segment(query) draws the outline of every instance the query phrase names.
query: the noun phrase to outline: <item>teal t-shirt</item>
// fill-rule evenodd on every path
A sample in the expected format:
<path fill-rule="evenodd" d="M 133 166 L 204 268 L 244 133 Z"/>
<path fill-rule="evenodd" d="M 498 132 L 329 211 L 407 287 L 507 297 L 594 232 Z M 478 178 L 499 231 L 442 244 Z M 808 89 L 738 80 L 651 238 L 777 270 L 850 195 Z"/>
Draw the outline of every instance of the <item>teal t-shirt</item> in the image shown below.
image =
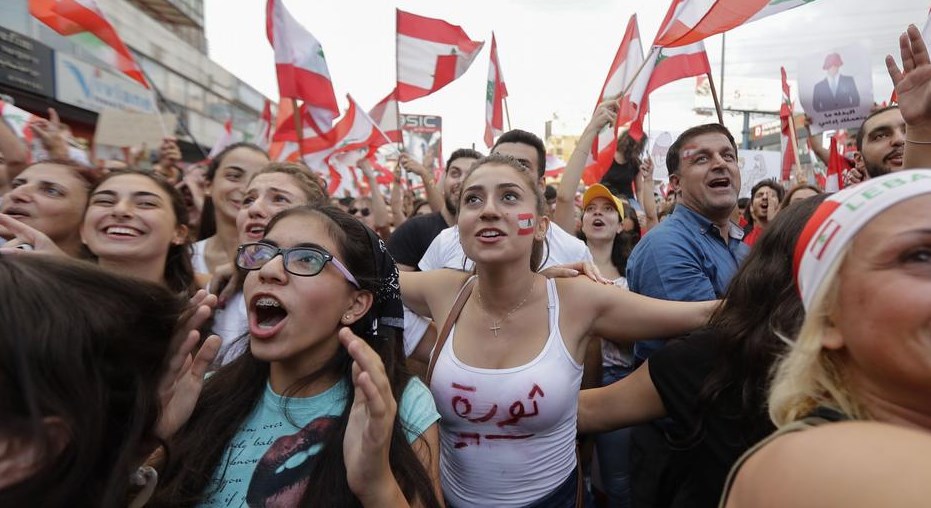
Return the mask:
<path fill-rule="evenodd" d="M 322 437 L 335 425 L 350 395 L 348 382 L 341 381 L 323 393 L 308 398 L 290 398 L 279 396 L 268 385 L 263 396 L 230 443 L 208 487 L 209 497 L 199 506 L 210 507 L 275 506 L 296 506 L 304 491 L 308 476 L 314 465 L 314 458 L 322 446 Z M 399 407 L 399 414 L 409 442 L 413 442 L 440 418 L 430 391 L 419 379 L 412 378 L 405 389 Z"/>

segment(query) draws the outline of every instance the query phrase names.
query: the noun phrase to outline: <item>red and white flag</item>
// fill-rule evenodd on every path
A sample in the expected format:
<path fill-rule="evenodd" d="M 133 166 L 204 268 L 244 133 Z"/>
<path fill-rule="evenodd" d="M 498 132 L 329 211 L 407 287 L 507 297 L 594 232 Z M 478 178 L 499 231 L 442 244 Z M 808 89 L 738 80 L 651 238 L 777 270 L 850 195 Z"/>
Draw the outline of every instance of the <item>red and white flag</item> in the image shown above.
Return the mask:
<path fill-rule="evenodd" d="M 630 19 L 620 45 L 612 63 L 595 107 L 607 100 L 614 98 L 620 98 L 621 94 L 627 89 L 644 60 L 636 13 Z M 598 182 L 611 165 L 615 151 L 618 129 L 632 120 L 636 117 L 636 111 L 632 109 L 628 101 L 623 103 L 626 107 L 618 110 L 617 120 L 614 126 L 606 125 L 598 134 L 592 146 L 592 158 L 588 162 L 583 173 L 583 181 L 588 185 Z"/>
<path fill-rule="evenodd" d="M 401 131 L 399 130 L 400 124 L 398 114 L 398 108 L 397 93 L 394 89 L 392 92 L 378 103 L 369 111 L 369 115 L 385 135 L 388 140 L 395 143 L 400 142 L 402 138 Z"/>
<path fill-rule="evenodd" d="M 270 100 L 266 99 L 263 110 L 256 128 L 253 139 L 253 143 L 267 151 L 271 144 L 272 128 L 271 105 Z"/>
<path fill-rule="evenodd" d="M 118 69 L 123 73 L 147 88 L 150 88 L 142 70 L 120 37 L 99 8 L 94 0 L 29 0 L 30 13 L 52 29 L 87 48 L 99 59 Z"/>
<path fill-rule="evenodd" d="M 238 133 L 234 132 L 232 128 L 232 119 L 228 119 L 224 125 L 224 129 L 211 149 L 208 155 L 208 159 L 212 160 L 215 157 L 227 147 L 232 144 L 239 141 Z"/>
<path fill-rule="evenodd" d="M 364 148 L 370 151 L 384 143 L 384 135 L 377 127 L 373 119 L 362 110 L 353 99 L 349 97 L 350 106 L 344 115 L 334 124 L 333 129 L 323 135 L 304 138 L 301 143 L 301 152 L 303 161 L 312 169 L 325 175 L 329 172 L 326 162 L 327 157 L 338 152 L 347 152 L 357 149 Z"/>
<path fill-rule="evenodd" d="M 620 111 L 630 111 L 637 113 L 627 133 L 638 142 L 643 136 L 643 122 L 649 109 L 649 94 L 662 86 L 680 79 L 697 76 L 710 73 L 710 65 L 702 42 L 679 47 L 667 48 L 659 46 L 655 40 L 643 66 L 628 94 L 621 100 Z M 676 21 L 675 2 L 667 12 L 658 34 L 664 34 L 669 26 Z"/>
<path fill-rule="evenodd" d="M 782 98 L 782 103 L 780 109 L 780 115 L 782 135 L 783 155 L 783 160 L 781 177 L 784 182 L 790 180 L 792 167 L 795 163 L 796 159 L 795 148 L 796 145 L 791 138 L 793 130 L 790 127 L 790 122 L 794 122 L 793 105 L 791 101 L 790 90 L 785 69 L 781 66 Z"/>
<path fill-rule="evenodd" d="M 702 41 L 692 45 L 674 48 L 653 47 L 647 57 L 647 61 L 627 95 L 622 99 L 620 108 L 622 111 L 628 108 L 637 113 L 628 131 L 629 136 L 638 141 L 644 136 L 643 125 L 646 114 L 649 110 L 649 94 L 664 85 L 681 79 L 710 73 L 710 65 Z"/>
<path fill-rule="evenodd" d="M 815 0 L 674 0 L 671 8 L 675 13 L 674 20 L 661 32 L 654 44 L 666 47 L 679 47 L 698 42 L 710 36 L 721 33 L 741 25 L 787 10 L 813 2 Z"/>
<path fill-rule="evenodd" d="M 829 161 L 827 167 L 827 177 L 824 189 L 827 192 L 838 192 L 844 188 L 843 181 L 844 183 L 843 175 L 852 168 L 851 164 L 843 154 L 844 149 L 843 144 L 839 142 L 838 135 L 831 136 Z"/>
<path fill-rule="evenodd" d="M 424 17 L 397 10 L 397 97 L 399 102 L 406 102 L 431 94 L 461 76 L 469 67 L 483 46 L 483 41 L 472 41 L 461 27 L 436 19 Z"/>
<path fill-rule="evenodd" d="M 486 90 L 486 120 L 484 138 L 486 144 L 490 149 L 494 144 L 495 138 L 503 134 L 504 122 L 504 100 L 508 95 L 498 58 L 496 42 L 493 32 L 492 37 L 489 68 Z"/>
<path fill-rule="evenodd" d="M 293 18 L 284 6 L 282 0 L 268 0 L 266 8 L 266 27 L 268 39 L 274 49 L 276 70 L 281 98 L 293 98 L 302 100 L 308 107 L 310 127 L 316 133 L 323 133 L 330 129 L 335 118 L 339 116 L 339 110 L 322 47 L 319 41 Z"/>

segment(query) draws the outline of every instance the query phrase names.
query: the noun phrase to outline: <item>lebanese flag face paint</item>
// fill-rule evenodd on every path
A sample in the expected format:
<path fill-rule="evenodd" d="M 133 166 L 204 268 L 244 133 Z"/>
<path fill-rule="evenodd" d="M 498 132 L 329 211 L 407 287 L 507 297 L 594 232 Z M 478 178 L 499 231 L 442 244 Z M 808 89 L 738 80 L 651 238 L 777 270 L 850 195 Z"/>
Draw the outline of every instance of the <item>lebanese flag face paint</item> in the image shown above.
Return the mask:
<path fill-rule="evenodd" d="M 525 213 L 523 214 L 518 214 L 518 235 L 526 235 L 533 234 L 534 230 L 534 219 L 533 214 L 529 213 Z"/>

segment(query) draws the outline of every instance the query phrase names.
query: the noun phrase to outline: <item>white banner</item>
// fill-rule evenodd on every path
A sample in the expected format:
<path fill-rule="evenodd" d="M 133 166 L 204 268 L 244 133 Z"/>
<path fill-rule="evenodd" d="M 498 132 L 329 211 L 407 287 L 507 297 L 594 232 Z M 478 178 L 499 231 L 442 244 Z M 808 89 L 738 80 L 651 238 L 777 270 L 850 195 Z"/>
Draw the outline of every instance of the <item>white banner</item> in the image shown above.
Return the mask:
<path fill-rule="evenodd" d="M 835 130 L 845 128 L 858 128 L 873 106 L 873 90 L 869 48 L 864 42 L 840 48 L 829 49 L 809 55 L 798 62 L 798 92 L 800 101 L 805 111 L 812 119 L 811 130 L 814 135 L 825 130 Z"/>

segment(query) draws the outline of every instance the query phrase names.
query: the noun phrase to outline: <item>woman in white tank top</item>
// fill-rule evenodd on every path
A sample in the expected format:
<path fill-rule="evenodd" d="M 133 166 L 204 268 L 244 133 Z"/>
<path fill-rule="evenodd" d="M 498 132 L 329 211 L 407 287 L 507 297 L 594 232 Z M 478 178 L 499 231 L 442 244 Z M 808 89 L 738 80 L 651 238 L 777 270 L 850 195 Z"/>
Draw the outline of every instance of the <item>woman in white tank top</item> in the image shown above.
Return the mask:
<path fill-rule="evenodd" d="M 476 264 L 476 279 L 447 341 L 436 354 L 434 373 L 430 386 L 441 415 L 441 478 L 447 504 L 456 508 L 474 506 L 518 507 L 535 506 L 576 506 L 575 441 L 577 398 L 588 337 L 594 335 L 621 342 L 678 335 L 704 325 L 715 302 L 665 302 L 626 292 L 582 278 L 548 280 L 536 272 L 548 223 L 537 177 L 513 157 L 493 155 L 479 161 L 463 181 L 458 220 L 463 250 Z M 442 270 L 427 272 L 402 272 L 401 283 L 403 302 L 419 314 L 432 317 L 438 324 L 444 323 L 467 276 L 461 272 Z"/>

